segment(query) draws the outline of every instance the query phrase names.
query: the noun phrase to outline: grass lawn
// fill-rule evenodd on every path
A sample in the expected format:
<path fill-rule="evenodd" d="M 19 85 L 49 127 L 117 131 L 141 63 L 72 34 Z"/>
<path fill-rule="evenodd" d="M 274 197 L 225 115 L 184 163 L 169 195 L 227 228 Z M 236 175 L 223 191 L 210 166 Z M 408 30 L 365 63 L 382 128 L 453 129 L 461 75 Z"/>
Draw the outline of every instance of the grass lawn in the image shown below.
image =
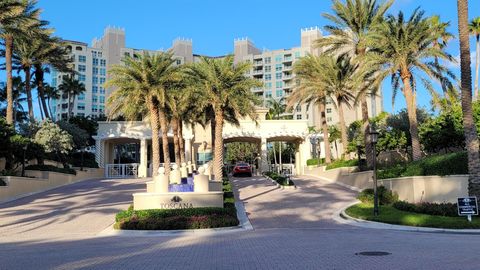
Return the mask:
<path fill-rule="evenodd" d="M 349 216 L 365 220 L 401 225 L 420 227 L 445 228 L 446 229 L 480 229 L 480 217 L 473 215 L 472 222 L 468 222 L 467 217 L 450 217 L 430 215 L 401 211 L 391 206 L 385 205 L 380 205 L 380 214 L 377 218 L 373 216 L 373 204 L 368 204 L 360 203 L 347 208 L 346 212 Z"/>

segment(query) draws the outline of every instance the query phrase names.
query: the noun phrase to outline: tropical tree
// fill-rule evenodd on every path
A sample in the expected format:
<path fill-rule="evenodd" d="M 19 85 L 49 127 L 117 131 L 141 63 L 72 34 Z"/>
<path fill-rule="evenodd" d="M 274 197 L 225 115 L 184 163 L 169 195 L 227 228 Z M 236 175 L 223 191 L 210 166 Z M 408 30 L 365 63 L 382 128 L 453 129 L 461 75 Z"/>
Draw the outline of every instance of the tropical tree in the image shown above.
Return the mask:
<path fill-rule="evenodd" d="M 15 76 L 12 80 L 13 86 L 12 84 L 13 95 L 12 100 L 13 98 L 13 112 L 14 122 L 22 122 L 28 119 L 27 115 L 22 104 L 26 101 L 25 94 L 25 85 L 22 81 L 21 77 Z M 3 87 L 5 88 L 0 89 L 0 104 L 7 104 L 7 86 Z M 0 115 L 5 116 L 7 108 L 2 106 L 0 109 Z"/>
<path fill-rule="evenodd" d="M 214 160 L 213 164 L 214 174 L 217 180 L 221 179 L 222 175 L 223 161 L 223 135 L 222 137 L 224 123 L 227 119 L 235 124 L 239 125 L 238 118 L 248 116 L 256 120 L 255 104 L 258 104 L 258 99 L 251 91 L 251 87 L 261 86 L 260 82 L 245 75 L 250 69 L 251 65 L 246 62 L 238 63 L 234 65 L 233 56 L 230 55 L 220 59 L 202 57 L 200 61 L 188 67 L 185 71 L 189 84 L 199 91 L 202 97 L 197 104 L 203 108 L 209 108 L 214 114 L 215 141 L 214 148 Z"/>
<path fill-rule="evenodd" d="M 465 143 L 467 151 L 468 160 L 469 182 L 469 194 L 471 195 L 480 196 L 480 160 L 478 135 L 476 127 L 473 119 L 472 106 L 471 70 L 470 55 L 469 30 L 468 25 L 468 0 L 457 0 L 458 16 L 458 23 L 460 47 L 461 81 L 461 98 L 465 139 Z"/>
<path fill-rule="evenodd" d="M 476 55 L 475 72 L 474 93 L 474 97 L 475 101 L 478 97 L 479 93 L 479 76 L 480 70 L 479 72 L 480 64 L 480 17 L 476 17 L 470 22 L 469 26 L 469 30 L 471 35 L 475 36 L 476 40 Z"/>
<path fill-rule="evenodd" d="M 442 22 L 438 15 L 430 16 L 430 23 L 431 33 L 437 38 L 433 42 L 432 46 L 439 50 L 443 50 L 447 45 L 450 40 L 454 38 L 454 35 L 448 32 L 447 29 L 450 25 L 450 22 Z M 450 82 L 448 81 L 440 81 L 444 95 L 448 95 L 448 90 L 452 90 Z M 434 56 L 435 65 L 439 66 L 439 60 L 437 56 Z"/>
<path fill-rule="evenodd" d="M 170 172 L 170 162 L 167 133 L 168 129 L 167 119 L 165 109 L 166 95 L 168 88 L 176 78 L 177 69 L 174 65 L 174 60 L 171 52 L 163 52 L 155 54 L 144 53 L 135 57 L 127 57 L 123 59 L 123 64 L 113 66 L 109 71 L 110 77 L 105 86 L 118 88 L 110 96 L 107 102 L 109 106 L 109 117 L 112 118 L 122 115 L 127 119 L 132 120 L 147 116 L 149 117 L 152 131 L 152 159 L 153 175 L 157 175 L 160 164 L 160 149 L 159 132 L 161 129 L 165 172 L 168 176 Z"/>
<path fill-rule="evenodd" d="M 325 109 L 328 96 L 319 72 L 320 72 L 322 63 L 320 58 L 312 55 L 307 55 L 295 63 L 294 68 L 294 72 L 300 80 L 300 83 L 289 97 L 288 100 L 288 105 L 293 108 L 297 103 L 308 102 L 313 102 L 319 106 L 320 118 L 321 126 L 323 134 L 325 150 L 325 163 L 331 163 L 331 150 L 330 145 L 328 125 L 327 125 Z"/>
<path fill-rule="evenodd" d="M 377 26 L 375 36 L 372 41 L 371 45 L 374 49 L 370 51 L 367 58 L 375 69 L 380 65 L 381 71 L 376 79 L 378 84 L 385 78 L 390 75 L 391 76 L 393 91 L 393 99 L 400 88 L 406 100 L 412 143 L 412 156 L 413 160 L 421 159 L 422 153 L 418 135 L 418 121 L 416 113 L 416 85 L 419 80 L 430 92 L 435 93 L 435 92 L 429 79 L 433 79 L 444 85 L 450 84 L 448 88 L 452 87 L 449 79 L 454 77 L 447 68 L 431 61 L 432 58 L 436 57 L 441 60 L 454 61 L 452 56 L 439 47 L 434 45 L 438 37 L 434 30 L 431 26 L 430 19 L 423 16 L 424 12 L 416 9 L 409 19 L 405 19 L 403 12 L 399 12 L 398 16 L 389 15 L 384 23 Z"/>
<path fill-rule="evenodd" d="M 53 115 L 51 110 L 50 101 L 53 100 L 58 100 L 61 96 L 60 92 L 57 88 L 53 87 L 48 84 L 44 83 L 42 89 L 43 87 L 44 97 L 41 97 L 39 92 L 38 94 L 38 100 L 46 99 L 47 103 L 48 110 L 48 114 L 47 115 L 51 116 Z M 42 112 L 42 106 L 39 106 L 39 108 Z"/>
<path fill-rule="evenodd" d="M 4 41 L 5 51 L 5 60 L 7 76 L 7 108 L 6 117 L 7 123 L 12 124 L 13 122 L 13 103 L 12 58 L 14 42 L 14 39 L 25 36 L 28 31 L 32 28 L 34 28 L 44 24 L 44 22 L 39 21 L 40 10 L 35 7 L 37 1 L 31 0 L 24 1 L 10 0 L 5 0 L 0 2 L 0 39 Z"/>
<path fill-rule="evenodd" d="M 75 78 L 72 73 L 72 75 L 64 75 L 61 83 L 58 87 L 58 88 L 63 94 L 67 95 L 68 105 L 68 111 L 67 120 L 74 115 L 73 114 L 73 110 L 76 96 L 77 96 L 86 91 L 85 86 L 85 85 Z"/>
<path fill-rule="evenodd" d="M 362 59 L 369 48 L 369 44 L 373 34 L 373 28 L 383 21 L 383 16 L 393 3 L 393 0 L 389 0 L 385 2 L 380 2 L 376 0 L 348 0 L 344 1 L 336 0 L 332 0 L 332 6 L 333 14 L 324 14 L 322 15 L 334 24 L 325 26 L 325 28 L 331 35 L 320 39 L 316 42 L 318 46 L 333 54 L 347 54 L 354 59 L 358 58 L 360 64 Z M 370 142 L 369 129 L 370 131 L 367 98 L 367 92 L 375 92 L 378 87 L 372 87 L 368 80 L 364 80 L 367 82 L 357 88 L 357 100 L 361 105 L 363 129 L 367 166 L 371 167 L 373 163 L 373 157 L 372 155 L 373 149 Z"/>
<path fill-rule="evenodd" d="M 269 110 L 266 117 L 270 120 L 278 120 L 282 119 L 282 115 L 287 111 L 287 106 L 285 103 L 285 98 L 283 97 L 279 99 L 270 98 L 266 103 L 269 109 Z M 279 156 L 278 161 L 279 159 L 279 164 L 282 165 L 282 142 L 279 142 Z M 274 142 L 273 143 L 273 152 L 275 165 L 277 165 L 276 144 L 278 143 Z"/>
<path fill-rule="evenodd" d="M 340 140 L 341 140 L 341 133 L 337 125 L 330 125 L 329 127 L 328 125 L 328 130 L 329 136 L 328 140 L 329 144 L 334 143 L 336 154 L 337 158 L 339 156 L 338 149 L 337 141 Z"/>
<path fill-rule="evenodd" d="M 74 142 L 72 137 L 67 131 L 63 130 L 55 123 L 53 123 L 49 118 L 41 123 L 40 128 L 35 135 L 34 140 L 36 144 L 42 145 L 46 153 L 52 153 L 56 154 L 58 159 L 62 162 L 65 168 L 69 167 L 68 166 L 64 157 L 65 154 L 72 150 L 74 146 Z"/>

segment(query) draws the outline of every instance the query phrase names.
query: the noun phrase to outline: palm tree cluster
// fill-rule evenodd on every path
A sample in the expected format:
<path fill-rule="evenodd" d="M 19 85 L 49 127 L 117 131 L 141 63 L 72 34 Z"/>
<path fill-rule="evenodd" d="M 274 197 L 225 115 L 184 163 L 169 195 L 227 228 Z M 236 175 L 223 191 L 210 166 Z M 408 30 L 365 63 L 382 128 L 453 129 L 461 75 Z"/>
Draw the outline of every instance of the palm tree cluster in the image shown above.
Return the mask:
<path fill-rule="evenodd" d="M 234 65 L 233 56 L 227 56 L 223 58 L 202 58 L 199 62 L 180 66 L 175 65 L 176 61 L 171 52 L 162 52 L 151 54 L 145 52 L 141 55 L 124 58 L 122 64 L 111 67 L 109 79 L 105 86 L 116 88 L 107 101 L 110 119 L 121 115 L 130 121 L 148 116 L 152 130 L 152 159 L 153 174 L 155 175 L 160 165 L 160 137 L 162 147 L 164 168 L 168 175 L 170 168 L 168 131 L 172 129 L 175 157 L 175 161 L 179 163 L 185 161 L 182 130 L 185 124 L 200 124 L 205 127 L 209 123 L 213 131 L 212 142 L 214 150 L 213 168 L 215 176 L 221 178 L 223 165 L 223 141 L 222 132 L 225 121 L 239 125 L 239 117 L 251 116 L 255 120 L 255 105 L 258 101 L 255 95 L 249 90 L 253 87 L 258 86 L 259 82 L 244 75 L 250 70 L 250 63 L 241 63 Z"/>
<path fill-rule="evenodd" d="M 453 88 L 457 77 L 446 67 L 445 63 L 454 62 L 454 58 L 445 50 L 446 44 L 455 36 L 447 31 L 450 22 L 442 22 L 439 16 L 428 17 L 418 8 L 408 17 L 401 11 L 396 15 L 386 14 L 394 1 L 360 0 L 332 0 L 333 14 L 323 14 L 332 24 L 324 27 L 331 35 L 317 39 L 316 44 L 322 51 L 322 56 L 309 55 L 296 63 L 294 70 L 300 80 L 296 90 L 289 98 L 289 107 L 304 102 L 315 102 L 319 107 L 324 138 L 328 138 L 328 128 L 325 118 L 325 106 L 328 101 L 333 101 L 337 108 L 342 144 L 346 150 L 347 136 L 342 107 L 360 105 L 362 112 L 363 130 L 367 165 L 371 166 L 373 158 L 369 139 L 370 123 L 366 97 L 375 95 L 385 80 L 391 78 L 393 101 L 400 90 L 406 101 L 411 139 L 412 160 L 421 159 L 423 151 L 419 142 L 416 97 L 417 85 L 421 84 L 436 98 L 438 94 L 432 82 L 437 81 L 446 97 Z M 480 175 L 477 131 L 473 123 L 471 102 L 472 98 L 470 62 L 470 54 L 468 34 L 475 36 L 477 41 L 477 55 L 475 88 L 474 97 L 478 97 L 478 55 L 480 50 L 479 19 L 475 19 L 468 25 L 468 4 L 466 0 L 458 0 L 459 27 L 460 35 L 462 81 L 461 85 L 466 145 L 469 153 L 470 193 L 480 194 Z M 324 139 L 329 163 L 329 140 Z"/>
<path fill-rule="evenodd" d="M 44 82 L 44 75 L 52 67 L 61 72 L 72 72 L 70 59 L 65 45 L 59 38 L 52 35 L 53 31 L 48 22 L 40 19 L 41 11 L 37 6 L 37 0 L 0 0 L 0 37 L 2 47 L 0 51 L 0 57 L 5 58 L 5 64 L 1 66 L 6 70 L 7 76 L 6 85 L 4 93 L 6 104 L 5 116 L 8 124 L 14 124 L 15 120 L 19 121 L 23 119 L 15 116 L 19 113 L 18 109 L 24 110 L 18 107 L 24 94 L 27 103 L 29 120 L 34 121 L 33 99 L 32 89 L 36 88 L 42 117 L 51 118 L 51 113 L 47 104 L 50 99 L 58 98 L 59 94 L 56 90 Z M 23 73 L 23 80 L 20 88 L 14 78 L 22 78 L 13 76 L 12 72 L 16 70 L 19 74 Z"/>

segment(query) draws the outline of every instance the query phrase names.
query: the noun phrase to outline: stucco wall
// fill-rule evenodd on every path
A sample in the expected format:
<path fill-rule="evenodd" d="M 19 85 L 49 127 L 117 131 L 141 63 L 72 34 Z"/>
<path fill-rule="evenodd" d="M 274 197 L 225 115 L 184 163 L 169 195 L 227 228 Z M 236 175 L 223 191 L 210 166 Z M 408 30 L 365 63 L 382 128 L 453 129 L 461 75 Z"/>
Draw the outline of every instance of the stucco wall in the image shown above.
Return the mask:
<path fill-rule="evenodd" d="M 329 170 L 325 170 L 325 167 L 318 167 L 316 168 L 306 169 L 305 173 L 318 176 L 329 179 L 330 181 L 358 188 L 359 189 L 371 188 L 373 185 L 372 177 L 373 175 L 372 171 L 360 172 L 354 173 L 356 167 L 350 167 L 338 168 Z"/>
<path fill-rule="evenodd" d="M 46 171 L 38 171 L 26 170 L 25 175 L 30 177 L 25 177 L 7 176 L 1 177 L 7 184 L 7 186 L 0 186 L 0 202 L 4 202 L 23 197 L 60 186 L 84 180 L 88 179 L 103 178 L 103 169 L 89 169 L 86 171 L 77 171 L 77 175 L 66 174 Z"/>

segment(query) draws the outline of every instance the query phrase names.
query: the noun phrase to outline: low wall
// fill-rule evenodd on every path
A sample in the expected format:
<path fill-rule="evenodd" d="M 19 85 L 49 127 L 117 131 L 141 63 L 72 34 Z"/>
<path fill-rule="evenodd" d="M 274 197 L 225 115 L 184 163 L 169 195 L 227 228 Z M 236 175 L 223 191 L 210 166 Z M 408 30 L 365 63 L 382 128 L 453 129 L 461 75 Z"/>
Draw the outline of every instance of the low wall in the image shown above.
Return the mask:
<path fill-rule="evenodd" d="M 133 200 L 134 210 L 159 209 L 180 209 L 187 208 L 210 207 L 223 207 L 223 192 L 171 192 L 167 193 L 133 193 Z"/>
<path fill-rule="evenodd" d="M 0 177 L 7 183 L 7 186 L 0 186 L 0 202 L 4 202 L 9 201 L 47 190 L 64 185 L 88 179 L 103 178 L 103 169 L 98 169 L 90 168 L 85 171 L 77 171 L 76 175 L 45 171 L 40 171 L 26 170 L 25 175 L 29 177 L 5 176 Z"/>
<path fill-rule="evenodd" d="M 345 167 L 328 170 L 325 170 L 325 166 L 323 166 L 304 171 L 308 174 L 319 176 L 328 179 L 333 182 L 339 183 L 360 189 L 370 188 L 373 187 L 373 171 L 358 172 L 354 172 L 358 167 Z"/>
<path fill-rule="evenodd" d="M 400 200 L 405 200 L 413 203 L 424 202 L 438 202 L 436 203 L 447 202 L 456 203 L 458 197 L 464 197 L 468 195 L 468 175 L 453 175 L 451 176 L 418 176 L 387 179 L 379 180 L 379 185 L 383 185 L 387 188 L 397 193 Z"/>

